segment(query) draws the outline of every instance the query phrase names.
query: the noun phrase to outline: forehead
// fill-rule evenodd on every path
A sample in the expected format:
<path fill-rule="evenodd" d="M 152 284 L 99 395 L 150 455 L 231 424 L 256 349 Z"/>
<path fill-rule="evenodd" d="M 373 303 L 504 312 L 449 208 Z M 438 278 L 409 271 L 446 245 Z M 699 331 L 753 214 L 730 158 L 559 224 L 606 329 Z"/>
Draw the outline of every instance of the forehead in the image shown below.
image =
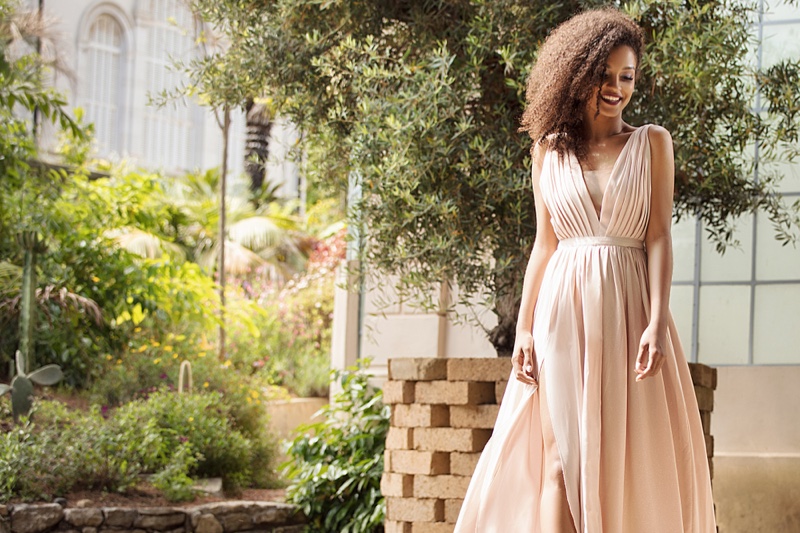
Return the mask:
<path fill-rule="evenodd" d="M 636 55 L 634 51 L 630 46 L 625 45 L 621 45 L 612 49 L 609 54 L 606 61 L 606 67 L 618 69 L 635 69 L 636 63 Z"/>

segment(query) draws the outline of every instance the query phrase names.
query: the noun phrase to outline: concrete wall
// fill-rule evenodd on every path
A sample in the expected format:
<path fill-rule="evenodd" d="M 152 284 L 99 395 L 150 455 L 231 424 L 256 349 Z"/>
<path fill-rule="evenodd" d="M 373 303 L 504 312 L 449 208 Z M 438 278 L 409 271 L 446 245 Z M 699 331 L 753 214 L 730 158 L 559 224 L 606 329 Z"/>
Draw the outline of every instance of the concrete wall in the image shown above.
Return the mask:
<path fill-rule="evenodd" d="M 800 533 L 800 413 L 800 366 L 731 366 L 718 368 L 718 382 L 712 426 L 715 442 L 714 479 L 713 485 L 720 533 Z"/>

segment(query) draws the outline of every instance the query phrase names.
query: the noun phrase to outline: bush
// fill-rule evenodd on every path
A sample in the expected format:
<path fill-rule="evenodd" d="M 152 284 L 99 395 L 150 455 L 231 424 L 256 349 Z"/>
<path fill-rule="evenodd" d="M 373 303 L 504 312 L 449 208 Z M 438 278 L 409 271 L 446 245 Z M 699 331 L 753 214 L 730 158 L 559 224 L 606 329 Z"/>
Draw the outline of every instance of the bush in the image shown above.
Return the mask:
<path fill-rule="evenodd" d="M 25 500 L 46 499 L 83 489 L 121 492 L 138 483 L 141 474 L 153 474 L 152 483 L 170 499 L 183 500 L 192 498 L 192 477 L 223 477 L 223 487 L 229 491 L 272 479 L 273 444 L 264 431 L 257 432 L 240 428 L 219 392 L 177 395 L 161 389 L 145 399 L 133 401 L 111 414 L 95 407 L 88 412 L 70 411 L 58 402 L 37 401 L 31 416 L 18 425 L 11 425 L 6 399 L 0 403 L 0 426 L 9 429 L 0 436 L 0 502 L 16 496 Z"/>
<path fill-rule="evenodd" d="M 310 530 L 316 532 L 363 533 L 383 531 L 382 525 L 385 514 L 385 501 L 380 492 L 380 481 L 383 471 L 383 456 L 386 434 L 389 427 L 389 407 L 382 404 L 382 392 L 370 386 L 366 375 L 356 367 L 334 375 L 340 379 L 343 391 L 335 396 L 334 403 L 322 409 L 323 420 L 297 429 L 305 434 L 294 439 L 288 450 L 291 459 L 283 465 L 283 473 L 292 481 L 287 490 L 287 501 L 299 505 L 308 518 Z"/>
<path fill-rule="evenodd" d="M 221 477 L 226 490 L 236 490 L 248 485 L 252 478 L 251 464 L 252 452 L 252 442 L 235 425 L 230 410 L 219 393 L 177 394 L 162 390 L 151 395 L 145 400 L 134 401 L 120 408 L 114 415 L 115 423 L 123 427 L 141 427 L 145 421 L 152 421 L 160 435 L 160 448 L 155 464 L 148 464 L 148 470 L 154 471 L 169 467 L 174 455 L 185 445 L 198 456 L 197 464 L 187 472 L 196 477 Z"/>

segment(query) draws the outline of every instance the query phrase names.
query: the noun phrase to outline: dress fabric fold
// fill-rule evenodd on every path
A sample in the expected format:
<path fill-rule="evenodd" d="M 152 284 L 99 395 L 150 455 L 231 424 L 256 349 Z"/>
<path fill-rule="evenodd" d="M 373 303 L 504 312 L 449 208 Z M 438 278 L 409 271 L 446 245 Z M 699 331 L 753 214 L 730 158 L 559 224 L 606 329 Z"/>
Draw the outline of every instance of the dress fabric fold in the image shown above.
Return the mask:
<path fill-rule="evenodd" d="M 650 308 L 645 234 L 649 218 L 651 182 L 649 125 L 645 125 L 632 132 L 615 163 L 598 213 L 589 195 L 578 160 L 571 153 L 562 158 L 549 149 L 545 154 L 539 187 L 559 243 L 546 268 L 535 308 L 532 334 L 540 378 L 547 383 L 547 403 L 562 467 L 569 508 L 578 533 L 715 533 L 716 529 L 705 442 L 692 380 L 673 318 L 669 314 L 664 366 L 657 375 L 637 383 L 634 369 L 641 335 L 649 322 Z M 483 451 L 472 478 L 455 529 L 455 533 L 555 533 L 541 530 L 539 521 L 543 460 L 540 402 L 537 387 L 520 383 L 511 375 L 492 436 Z"/>

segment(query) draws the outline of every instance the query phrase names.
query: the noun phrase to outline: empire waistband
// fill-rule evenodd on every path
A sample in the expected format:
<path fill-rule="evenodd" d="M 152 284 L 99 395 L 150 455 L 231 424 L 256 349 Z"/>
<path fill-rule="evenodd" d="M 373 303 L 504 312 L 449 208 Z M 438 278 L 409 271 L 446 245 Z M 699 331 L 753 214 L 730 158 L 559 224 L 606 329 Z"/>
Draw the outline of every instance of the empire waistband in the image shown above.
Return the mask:
<path fill-rule="evenodd" d="M 557 247 L 601 246 L 617 246 L 641 249 L 644 249 L 644 241 L 632 238 L 613 236 L 584 236 L 580 237 L 574 237 L 560 240 Z"/>

